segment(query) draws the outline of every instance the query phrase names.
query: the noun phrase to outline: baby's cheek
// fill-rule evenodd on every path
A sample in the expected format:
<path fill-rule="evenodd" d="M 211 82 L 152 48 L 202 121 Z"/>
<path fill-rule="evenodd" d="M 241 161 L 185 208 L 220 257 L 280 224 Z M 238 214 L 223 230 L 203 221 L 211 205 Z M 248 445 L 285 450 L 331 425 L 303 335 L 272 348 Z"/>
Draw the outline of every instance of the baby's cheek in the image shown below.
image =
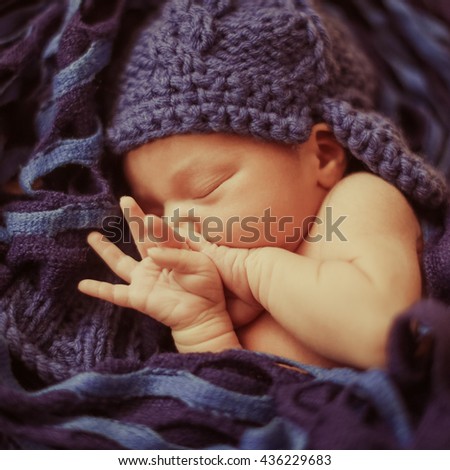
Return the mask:
<path fill-rule="evenodd" d="M 298 207 L 291 203 L 288 207 L 281 203 L 274 205 L 263 199 L 256 201 L 251 198 L 246 201 L 246 195 L 241 192 L 239 202 L 234 198 L 228 198 L 225 205 L 219 203 L 206 206 L 199 206 L 195 208 L 195 213 L 199 220 L 197 232 L 202 233 L 203 237 L 216 244 L 239 248 L 280 247 L 294 250 L 302 240 L 304 229 L 303 211 L 300 215 Z"/>

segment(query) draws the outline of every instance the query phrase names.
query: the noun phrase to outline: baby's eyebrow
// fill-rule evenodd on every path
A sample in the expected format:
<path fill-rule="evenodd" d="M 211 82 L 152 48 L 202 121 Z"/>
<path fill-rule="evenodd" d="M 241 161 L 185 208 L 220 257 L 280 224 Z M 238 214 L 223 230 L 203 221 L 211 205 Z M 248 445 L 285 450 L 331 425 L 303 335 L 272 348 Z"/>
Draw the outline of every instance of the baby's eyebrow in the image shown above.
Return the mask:
<path fill-rule="evenodd" d="M 220 146 L 215 148 L 205 149 L 199 150 L 199 153 L 194 156 L 190 154 L 185 158 L 181 155 L 179 161 L 175 164 L 170 176 L 170 182 L 171 190 L 189 190 L 189 187 L 196 178 L 208 178 L 224 172 L 228 173 L 236 171 L 237 161 L 242 149 L 228 148 L 225 154 Z"/>
<path fill-rule="evenodd" d="M 175 191 L 176 190 L 182 188 L 182 189 L 186 187 L 198 173 L 199 169 L 201 170 L 201 168 L 187 164 L 183 164 L 175 169 L 171 176 L 171 185 Z"/>
<path fill-rule="evenodd" d="M 187 162 L 186 163 L 178 165 L 177 166 L 174 170 L 172 174 L 172 180 L 176 182 L 181 182 L 185 179 L 193 176 L 198 169 L 198 165 L 193 165 Z"/>
<path fill-rule="evenodd" d="M 210 157 L 208 155 L 208 158 L 197 160 L 193 162 L 190 158 L 183 160 L 175 167 L 171 176 L 173 183 L 182 185 L 196 176 L 204 172 L 219 171 L 223 165 L 216 165 L 212 162 Z"/>
<path fill-rule="evenodd" d="M 231 162 L 221 162 L 216 164 L 206 164 L 184 165 L 176 170 L 172 176 L 171 189 L 172 193 L 178 194 L 182 197 L 192 195 L 192 192 L 204 190 L 206 186 L 210 186 L 214 181 L 221 180 L 229 177 L 236 172 L 236 166 L 231 164 Z"/>

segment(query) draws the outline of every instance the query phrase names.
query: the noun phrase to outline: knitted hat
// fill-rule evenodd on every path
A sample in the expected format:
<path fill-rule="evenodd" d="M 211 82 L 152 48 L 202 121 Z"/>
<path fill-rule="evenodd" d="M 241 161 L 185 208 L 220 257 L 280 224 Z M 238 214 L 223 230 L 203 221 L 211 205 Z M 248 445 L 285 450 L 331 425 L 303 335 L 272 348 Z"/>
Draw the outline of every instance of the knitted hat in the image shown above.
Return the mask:
<path fill-rule="evenodd" d="M 327 122 L 339 142 L 372 171 L 395 185 L 414 201 L 428 208 L 440 206 L 447 199 L 444 179 L 420 158 L 409 151 L 399 132 L 390 121 L 372 111 L 375 86 L 373 69 L 343 27 L 317 8 L 313 0 L 168 0 L 145 24 L 137 37 L 127 61 L 118 76 L 111 116 L 107 129 L 107 145 L 114 154 L 121 154 L 154 139 L 176 134 L 218 132 L 239 134 L 282 143 L 300 143 L 307 140 L 315 122 Z"/>

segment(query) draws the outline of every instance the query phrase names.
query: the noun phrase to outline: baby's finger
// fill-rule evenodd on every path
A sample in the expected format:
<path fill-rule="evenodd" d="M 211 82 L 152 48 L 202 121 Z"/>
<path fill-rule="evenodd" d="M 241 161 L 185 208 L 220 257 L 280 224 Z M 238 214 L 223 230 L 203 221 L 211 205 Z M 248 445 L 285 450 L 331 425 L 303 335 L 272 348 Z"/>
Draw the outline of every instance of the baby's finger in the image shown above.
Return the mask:
<path fill-rule="evenodd" d="M 160 245 L 177 248 L 189 248 L 183 240 L 181 236 L 162 218 L 154 214 L 146 215 L 132 197 L 125 196 L 120 199 L 120 205 L 125 218 L 128 222 L 133 239 L 142 258 L 146 256 L 148 249 L 155 246 Z"/>
<path fill-rule="evenodd" d="M 156 265 L 162 268 L 172 269 L 183 274 L 188 274 L 199 273 L 202 269 L 204 259 L 201 254 L 193 251 L 182 249 L 162 247 L 155 247 L 148 250 L 148 255 Z"/>
<path fill-rule="evenodd" d="M 83 293 L 93 297 L 113 303 L 116 305 L 124 307 L 130 307 L 129 298 L 129 286 L 118 284 L 111 284 L 106 282 L 86 279 L 79 282 L 78 289 Z"/>
<path fill-rule="evenodd" d="M 141 258 L 145 258 L 147 249 L 155 245 L 148 233 L 148 225 L 149 221 L 145 214 L 135 200 L 129 196 L 125 196 L 120 199 L 120 206 L 124 216 L 128 224 L 134 241 L 141 257 Z"/>
<path fill-rule="evenodd" d="M 108 240 L 100 232 L 91 232 L 88 236 L 87 240 L 89 244 L 104 261 L 113 272 L 126 282 L 131 282 L 131 273 L 138 263 L 138 262 L 131 257 L 125 254 L 115 245 Z"/>
<path fill-rule="evenodd" d="M 177 235 L 182 238 L 187 248 L 191 249 L 191 247 L 195 251 L 201 251 L 199 248 L 204 241 L 206 241 L 201 234 L 195 231 L 192 226 L 188 222 L 184 222 L 179 224 L 177 228 Z"/>
<path fill-rule="evenodd" d="M 212 243 L 202 236 L 204 235 L 197 232 L 192 232 L 192 231 L 188 233 L 182 230 L 181 233 L 184 237 L 186 241 L 187 246 L 193 251 L 209 253 L 213 252 L 217 248 L 216 244 Z"/>
<path fill-rule="evenodd" d="M 147 216 L 150 220 L 148 220 L 147 227 L 151 227 L 152 234 L 149 237 L 159 246 L 171 248 L 187 249 L 189 248 L 184 236 L 178 232 L 162 218 L 152 214 L 153 215 Z"/>

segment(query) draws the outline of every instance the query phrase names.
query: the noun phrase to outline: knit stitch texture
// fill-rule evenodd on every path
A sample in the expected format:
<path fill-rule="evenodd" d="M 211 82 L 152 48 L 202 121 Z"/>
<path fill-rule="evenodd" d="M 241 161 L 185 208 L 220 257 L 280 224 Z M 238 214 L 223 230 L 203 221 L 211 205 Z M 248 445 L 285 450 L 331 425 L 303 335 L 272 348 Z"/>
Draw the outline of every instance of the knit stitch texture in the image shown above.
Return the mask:
<path fill-rule="evenodd" d="M 169 0 L 141 29 L 125 62 L 112 97 L 111 121 L 107 130 L 107 142 L 112 151 L 121 154 L 156 138 L 183 133 L 222 132 L 253 136 L 260 139 L 286 143 L 306 142 L 314 123 L 324 121 L 329 125 L 339 141 L 370 170 L 396 186 L 414 202 L 426 207 L 437 207 L 445 204 L 447 195 L 444 179 L 419 157 L 410 151 L 397 129 L 386 119 L 373 111 L 374 71 L 365 57 L 339 23 L 318 9 L 313 1 L 235 0 Z"/>
<path fill-rule="evenodd" d="M 216 448 L 239 449 L 450 448 L 450 386 L 449 381 L 450 339 L 450 215 L 422 205 L 422 213 L 428 213 L 423 260 L 428 299 L 421 300 L 398 319 L 390 335 L 387 370 L 359 372 L 347 369 L 327 370 L 305 366 L 305 374 L 278 365 L 280 360 L 248 351 L 186 355 L 172 353 L 169 331 L 146 316 L 83 296 L 76 289 L 77 281 L 88 276 L 113 282 L 117 280 L 86 245 L 87 232 L 101 228 L 105 217 L 120 214 L 117 200 L 107 173 L 112 165 L 104 147 L 103 110 L 99 93 L 107 87 L 105 70 L 114 77 L 115 58 L 141 24 L 161 6 L 161 0 L 66 1 L 46 0 L 31 2 L 9 0 L 0 4 L 0 176 L 2 183 L 17 173 L 24 193 L 5 192 L 0 185 L 0 448 L 23 449 L 145 449 Z M 439 4 L 439 0 L 331 1 L 341 13 L 344 9 L 383 73 L 382 88 L 377 103 L 397 124 L 402 124 L 413 147 L 450 176 L 450 127 L 448 116 L 450 97 L 450 31 L 444 27 L 440 17 L 410 4 Z M 365 119 L 376 113 L 352 106 L 341 137 L 358 149 L 359 135 L 353 124 L 353 112 Z M 383 118 L 377 117 L 375 128 L 393 136 L 386 159 L 394 156 L 400 133 Z M 341 119 L 339 107 L 344 105 L 329 98 L 329 121 Z M 211 0 L 208 5 L 227 5 Z M 363 143 L 375 152 L 370 141 Z M 384 165 L 382 153 L 377 166 Z"/>

